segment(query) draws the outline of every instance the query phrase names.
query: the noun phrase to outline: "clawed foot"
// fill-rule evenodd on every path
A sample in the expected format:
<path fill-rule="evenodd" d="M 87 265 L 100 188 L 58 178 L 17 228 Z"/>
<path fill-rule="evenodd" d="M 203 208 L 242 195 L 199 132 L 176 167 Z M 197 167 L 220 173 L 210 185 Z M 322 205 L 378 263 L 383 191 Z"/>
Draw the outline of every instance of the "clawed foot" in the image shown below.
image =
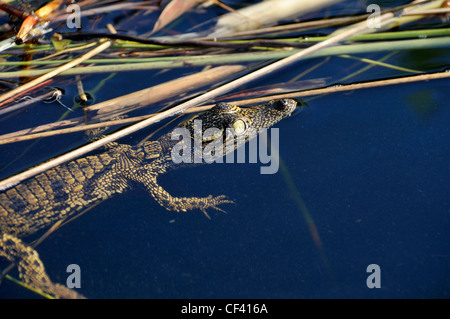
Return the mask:
<path fill-rule="evenodd" d="M 226 199 L 226 195 L 222 195 L 214 197 L 210 194 L 208 197 L 198 198 L 194 197 L 188 198 L 176 198 L 168 203 L 168 206 L 164 205 L 168 210 L 177 211 L 187 212 L 189 210 L 193 210 L 198 209 L 202 211 L 205 216 L 209 219 L 211 219 L 206 210 L 211 208 L 221 212 L 226 213 L 226 211 L 218 207 L 219 205 L 226 204 L 234 204 L 234 202 L 230 200 Z"/>
<path fill-rule="evenodd" d="M 208 219 L 211 219 L 206 210 L 209 208 L 211 208 L 221 212 L 226 213 L 226 211 L 218 207 L 217 206 L 217 205 L 226 204 L 234 204 L 234 202 L 230 200 L 226 199 L 226 195 L 222 195 L 215 197 L 214 198 L 211 194 L 207 197 L 202 199 L 200 199 L 198 208 L 201 210 Z"/>

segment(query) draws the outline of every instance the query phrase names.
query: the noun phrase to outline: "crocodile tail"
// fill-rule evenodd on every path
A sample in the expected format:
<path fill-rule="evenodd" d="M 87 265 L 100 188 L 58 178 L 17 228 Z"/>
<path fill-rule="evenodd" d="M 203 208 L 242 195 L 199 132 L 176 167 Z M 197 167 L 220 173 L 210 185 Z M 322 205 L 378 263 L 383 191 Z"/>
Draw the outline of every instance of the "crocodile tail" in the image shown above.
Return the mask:
<path fill-rule="evenodd" d="M 45 293 L 53 295 L 57 298 L 74 299 L 84 299 L 85 297 L 75 291 L 70 289 L 63 285 L 53 283 L 48 276 L 36 250 L 25 244 L 19 239 L 12 235 L 4 233 L 0 235 L 0 256 L 4 257 L 10 261 L 17 264 L 20 276 L 20 277 L 27 285 L 40 290 Z"/>

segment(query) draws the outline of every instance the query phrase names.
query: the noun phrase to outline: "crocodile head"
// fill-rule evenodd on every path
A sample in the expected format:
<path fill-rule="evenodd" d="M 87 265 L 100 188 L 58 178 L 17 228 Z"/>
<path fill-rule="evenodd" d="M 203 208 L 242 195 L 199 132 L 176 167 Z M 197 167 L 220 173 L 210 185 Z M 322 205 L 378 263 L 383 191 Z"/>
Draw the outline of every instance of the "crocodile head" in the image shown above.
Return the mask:
<path fill-rule="evenodd" d="M 297 106 L 297 101 L 290 99 L 282 99 L 278 100 L 272 100 L 262 105 L 243 108 L 234 105 L 223 103 L 218 104 L 208 111 L 201 113 L 190 118 L 179 125 L 172 133 L 179 135 L 183 135 L 182 141 L 178 142 L 178 146 L 177 151 L 184 147 L 189 147 L 191 150 L 190 158 L 195 155 L 196 159 L 204 158 L 205 150 L 209 150 L 213 148 L 222 150 L 219 154 L 224 155 L 228 154 L 258 135 L 261 130 L 269 128 L 284 118 L 290 116 Z M 172 137 L 171 140 L 179 140 Z"/>

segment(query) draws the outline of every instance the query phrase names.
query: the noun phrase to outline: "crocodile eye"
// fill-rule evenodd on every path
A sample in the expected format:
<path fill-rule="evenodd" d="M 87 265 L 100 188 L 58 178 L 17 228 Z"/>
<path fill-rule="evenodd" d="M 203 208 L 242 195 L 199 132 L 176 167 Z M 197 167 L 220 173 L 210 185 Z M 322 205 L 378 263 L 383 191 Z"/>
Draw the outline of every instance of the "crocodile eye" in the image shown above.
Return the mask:
<path fill-rule="evenodd" d="M 276 102 L 275 108 L 279 110 L 286 110 L 284 109 L 288 108 L 289 104 L 289 100 L 287 99 L 281 99 Z"/>
<path fill-rule="evenodd" d="M 244 134 L 247 130 L 247 124 L 244 120 L 240 119 L 237 119 L 232 125 L 232 129 L 234 130 L 235 134 L 239 136 L 240 135 Z"/>

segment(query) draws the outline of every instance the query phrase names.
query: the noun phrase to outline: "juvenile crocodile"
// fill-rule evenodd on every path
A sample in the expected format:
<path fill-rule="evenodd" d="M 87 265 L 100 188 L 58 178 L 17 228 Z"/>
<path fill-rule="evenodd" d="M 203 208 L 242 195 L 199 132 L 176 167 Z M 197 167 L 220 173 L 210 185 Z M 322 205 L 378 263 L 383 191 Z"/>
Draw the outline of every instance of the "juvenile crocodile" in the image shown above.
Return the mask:
<path fill-rule="evenodd" d="M 293 112 L 297 104 L 293 99 L 272 100 L 264 105 L 245 108 L 223 103 L 217 105 L 210 110 L 192 117 L 180 124 L 177 128 L 184 128 L 188 135 L 188 139 L 174 140 L 171 132 L 154 141 L 146 142 L 139 146 L 111 143 L 105 153 L 84 157 L 56 167 L 38 175 L 0 193 L 0 255 L 17 265 L 21 279 L 29 285 L 60 298 L 78 298 L 83 296 L 65 286 L 52 282 L 48 276 L 36 250 L 21 239 L 67 218 L 118 193 L 124 192 L 132 181 L 143 184 L 155 200 L 169 211 L 183 212 L 199 209 L 207 216 L 206 210 L 210 208 L 220 210 L 219 205 L 233 203 L 224 196 L 192 197 L 174 197 L 157 184 L 157 177 L 172 169 L 191 164 L 176 164 L 172 159 L 172 151 L 175 145 L 201 145 L 200 149 L 190 148 L 189 156 L 193 161 L 195 156 L 202 156 L 204 147 L 217 138 L 223 139 L 223 155 L 229 153 L 256 136 L 259 129 L 268 128 Z M 202 134 L 202 141 L 196 140 L 196 120 L 200 120 L 203 134 L 208 128 L 215 128 L 215 133 L 209 136 Z M 234 148 L 226 148 L 230 141 L 234 141 Z"/>

